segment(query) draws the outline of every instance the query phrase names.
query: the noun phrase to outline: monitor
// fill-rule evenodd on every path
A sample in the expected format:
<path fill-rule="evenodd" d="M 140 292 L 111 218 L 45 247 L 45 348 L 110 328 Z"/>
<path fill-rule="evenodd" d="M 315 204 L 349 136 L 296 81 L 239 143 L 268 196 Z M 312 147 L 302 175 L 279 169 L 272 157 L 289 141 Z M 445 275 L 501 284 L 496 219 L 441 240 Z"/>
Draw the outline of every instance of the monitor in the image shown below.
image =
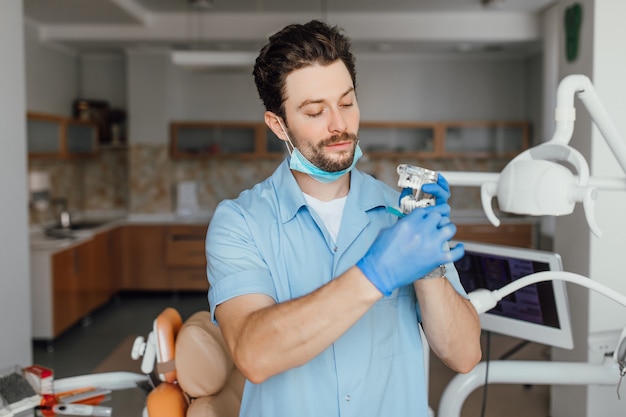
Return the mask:
<path fill-rule="evenodd" d="M 565 282 L 561 280 L 553 280 L 527 286 L 505 297 L 492 309 L 480 315 L 481 327 L 485 330 L 547 345 L 568 349 L 573 349 L 573 341 Z M 562 271 L 561 259 L 558 254 L 546 251 L 474 242 L 463 242 L 465 246 L 465 256 L 455 263 L 462 285 L 468 293 L 480 288 L 491 290 L 499 289 L 511 282 L 529 274 L 544 271 Z"/>

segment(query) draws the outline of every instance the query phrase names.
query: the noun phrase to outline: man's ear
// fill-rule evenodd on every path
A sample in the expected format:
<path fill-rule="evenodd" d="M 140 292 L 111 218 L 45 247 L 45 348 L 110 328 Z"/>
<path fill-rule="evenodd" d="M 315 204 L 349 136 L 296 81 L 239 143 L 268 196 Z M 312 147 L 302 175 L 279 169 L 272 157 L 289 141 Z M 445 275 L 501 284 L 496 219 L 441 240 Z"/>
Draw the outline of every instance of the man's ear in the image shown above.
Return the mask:
<path fill-rule="evenodd" d="M 284 127 L 286 131 L 286 126 L 284 126 L 284 122 L 278 120 L 280 116 L 278 116 L 274 113 L 270 111 L 266 111 L 264 114 L 264 120 L 266 124 L 278 138 L 284 141 L 288 141 L 288 139 L 283 129 Z M 281 128 L 281 122 L 283 126 Z"/>

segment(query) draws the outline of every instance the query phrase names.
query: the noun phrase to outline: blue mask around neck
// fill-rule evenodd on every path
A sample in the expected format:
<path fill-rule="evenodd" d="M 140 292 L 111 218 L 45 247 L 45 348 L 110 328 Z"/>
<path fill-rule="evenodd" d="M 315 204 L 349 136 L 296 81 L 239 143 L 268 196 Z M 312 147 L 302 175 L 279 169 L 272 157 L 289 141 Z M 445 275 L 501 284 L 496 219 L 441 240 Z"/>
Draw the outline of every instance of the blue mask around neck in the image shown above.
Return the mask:
<path fill-rule="evenodd" d="M 298 171 L 307 174 L 319 182 L 324 183 L 331 183 L 337 180 L 344 175 L 352 170 L 363 154 L 361 149 L 357 142 L 353 159 L 351 166 L 341 171 L 331 172 L 325 171 L 316 166 L 303 156 L 299 150 L 294 147 L 291 153 L 290 162 L 290 169 Z"/>
<path fill-rule="evenodd" d="M 353 159 L 351 166 L 341 171 L 333 172 L 328 172 L 323 170 L 316 166 L 303 156 L 299 150 L 293 145 L 285 128 L 278 117 L 276 119 L 289 143 L 285 142 L 287 149 L 290 154 L 290 169 L 304 173 L 321 183 L 330 183 L 334 182 L 344 175 L 352 170 L 363 154 L 361 149 L 357 142 Z"/>

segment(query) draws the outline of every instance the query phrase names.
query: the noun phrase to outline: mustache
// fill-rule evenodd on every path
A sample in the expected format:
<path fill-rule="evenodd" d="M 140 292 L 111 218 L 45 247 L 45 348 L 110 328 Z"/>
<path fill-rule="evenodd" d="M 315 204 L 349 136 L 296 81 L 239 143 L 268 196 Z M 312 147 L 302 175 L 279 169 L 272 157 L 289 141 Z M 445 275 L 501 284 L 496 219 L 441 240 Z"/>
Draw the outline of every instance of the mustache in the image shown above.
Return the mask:
<path fill-rule="evenodd" d="M 359 141 L 357 135 L 353 133 L 349 133 L 345 132 L 340 134 L 331 136 L 331 137 L 322 141 L 317 146 L 322 147 L 337 143 L 349 141 L 355 142 Z"/>

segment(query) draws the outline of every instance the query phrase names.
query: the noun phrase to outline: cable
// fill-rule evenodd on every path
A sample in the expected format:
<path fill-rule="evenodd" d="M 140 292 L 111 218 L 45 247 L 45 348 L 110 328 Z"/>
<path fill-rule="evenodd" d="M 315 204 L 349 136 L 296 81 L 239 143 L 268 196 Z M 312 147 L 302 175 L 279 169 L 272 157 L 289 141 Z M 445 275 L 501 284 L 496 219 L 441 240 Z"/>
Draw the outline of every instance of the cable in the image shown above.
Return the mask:
<path fill-rule="evenodd" d="M 490 359 L 491 332 L 487 331 L 486 334 L 487 339 L 486 342 L 486 348 L 485 371 L 485 376 L 482 404 L 480 417 L 484 417 L 485 416 L 487 400 L 488 384 L 488 379 Z"/>

